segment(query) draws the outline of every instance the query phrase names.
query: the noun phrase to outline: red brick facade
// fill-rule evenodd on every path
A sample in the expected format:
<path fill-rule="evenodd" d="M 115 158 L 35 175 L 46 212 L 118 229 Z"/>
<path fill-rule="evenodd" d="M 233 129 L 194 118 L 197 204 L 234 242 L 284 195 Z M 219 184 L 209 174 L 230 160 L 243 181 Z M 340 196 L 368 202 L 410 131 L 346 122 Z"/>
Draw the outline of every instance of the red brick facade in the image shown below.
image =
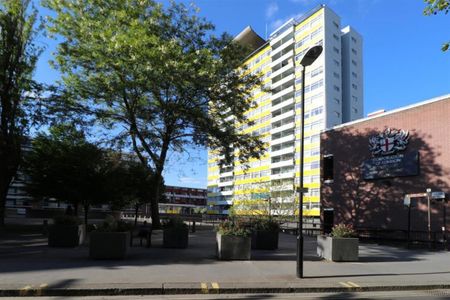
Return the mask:
<path fill-rule="evenodd" d="M 333 128 L 321 134 L 321 155 L 333 155 L 333 179 L 327 182 L 322 179 L 321 192 L 322 209 L 334 208 L 334 223 L 345 222 L 360 228 L 407 229 L 408 211 L 403 202 L 405 194 L 414 193 L 424 193 L 428 187 L 435 191 L 444 191 L 449 197 L 450 189 L 450 97 L 447 96 L 369 118 Z M 409 142 L 403 153 L 419 151 L 419 175 L 413 176 L 387 178 L 371 180 L 364 180 L 362 173 L 362 163 L 366 160 L 371 158 L 372 154 L 369 150 L 369 138 L 383 132 L 387 128 L 409 131 Z M 412 230 L 427 231 L 427 200 L 421 198 L 412 201 L 415 205 L 411 211 L 411 220 Z M 432 217 L 432 231 L 441 231 L 443 224 L 443 204 L 440 202 L 431 204 Z M 450 219 L 448 205 L 447 206 L 447 219 Z M 324 174 L 324 164 L 322 159 L 322 174 Z"/>

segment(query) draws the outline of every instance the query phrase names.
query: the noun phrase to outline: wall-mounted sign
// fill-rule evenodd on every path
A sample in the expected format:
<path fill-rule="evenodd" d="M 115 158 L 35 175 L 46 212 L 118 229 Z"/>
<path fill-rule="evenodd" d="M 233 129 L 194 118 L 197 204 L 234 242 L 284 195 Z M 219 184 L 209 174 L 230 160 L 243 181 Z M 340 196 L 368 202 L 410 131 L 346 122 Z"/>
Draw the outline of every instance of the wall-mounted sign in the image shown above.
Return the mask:
<path fill-rule="evenodd" d="M 367 160 L 363 162 L 362 171 L 363 178 L 366 180 L 378 179 L 391 177 L 412 176 L 419 174 L 419 152 L 411 152 L 409 153 L 404 153 L 388 156 L 381 156 L 372 158 Z"/>
<path fill-rule="evenodd" d="M 404 130 L 398 130 L 387 128 L 385 131 L 375 136 L 369 137 L 369 149 L 374 156 L 384 155 L 388 155 L 396 153 L 399 151 L 405 150 L 409 140 L 409 132 Z"/>

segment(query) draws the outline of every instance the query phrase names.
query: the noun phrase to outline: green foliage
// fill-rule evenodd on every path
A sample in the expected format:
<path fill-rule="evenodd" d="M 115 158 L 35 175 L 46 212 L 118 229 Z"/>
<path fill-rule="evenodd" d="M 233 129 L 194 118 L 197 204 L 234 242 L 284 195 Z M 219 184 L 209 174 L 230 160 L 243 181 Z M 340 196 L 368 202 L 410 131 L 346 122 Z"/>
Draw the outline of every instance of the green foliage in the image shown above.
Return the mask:
<path fill-rule="evenodd" d="M 102 225 L 97 228 L 97 231 L 104 232 L 127 232 L 133 229 L 133 225 L 121 220 L 117 220 L 112 216 L 107 216 L 102 224 Z"/>
<path fill-rule="evenodd" d="M 248 50 L 236 43 L 227 35 L 216 37 L 212 35 L 214 26 L 197 15 L 197 9 L 173 2 L 167 7 L 150 0 L 137 1 L 133 0 L 45 0 L 44 5 L 56 13 L 49 17 L 49 32 L 61 39 L 54 64 L 63 73 L 64 90 L 62 107 L 66 110 L 82 112 L 85 119 L 97 122 L 110 132 L 121 146 L 133 148 L 143 165 L 150 168 L 157 178 L 156 187 L 160 186 L 167 156 L 170 151 L 186 151 L 188 145 L 207 146 L 224 154 L 221 164 L 230 163 L 234 160 L 234 149 L 239 149 L 238 158 L 244 162 L 252 157 L 259 157 L 263 151 L 263 144 L 258 137 L 236 131 L 235 122 L 243 123 L 248 121 L 243 113 L 255 105 L 250 101 L 251 91 L 262 84 L 257 76 L 245 73 L 246 69 L 241 66 Z M 159 223 L 158 208 L 159 192 L 157 188 L 151 203 L 154 222 Z M 229 115 L 234 115 L 234 119 L 227 119 Z"/>
<path fill-rule="evenodd" d="M 60 215 L 62 216 L 57 216 L 53 218 L 53 224 L 58 225 L 79 225 L 81 224 L 81 220 L 77 217 L 76 216 Z"/>
<path fill-rule="evenodd" d="M 332 229 L 331 236 L 336 237 L 340 237 L 345 238 L 357 236 L 355 231 L 351 225 L 341 224 L 336 224 Z"/>
<path fill-rule="evenodd" d="M 167 220 L 167 222 L 165 222 L 163 227 L 166 228 L 183 229 L 187 229 L 188 227 L 181 218 L 176 217 L 172 217 Z"/>
<path fill-rule="evenodd" d="M 102 163 L 104 160 L 104 152 L 96 146 L 88 142 L 83 133 L 71 125 L 65 124 L 61 124 L 53 126 L 49 130 L 50 134 L 40 134 L 33 140 L 31 151 L 26 155 L 24 163 L 24 170 L 29 177 L 29 181 L 27 181 L 27 190 L 35 199 L 50 198 L 54 198 L 61 201 L 66 201 L 78 206 L 79 204 L 86 205 L 102 202 L 102 188 L 104 169 Z"/>
<path fill-rule="evenodd" d="M 272 218 L 256 218 L 258 219 L 253 219 L 251 225 L 252 223 L 252 230 L 263 231 L 279 231 L 280 227 L 278 222 Z"/>
<path fill-rule="evenodd" d="M 448 0 L 424 0 L 424 1 L 427 5 L 424 10 L 424 14 L 427 15 L 435 15 L 439 13 L 439 12 L 443 12 L 446 14 L 448 14 L 450 10 L 450 1 Z M 447 42 L 443 44 L 441 49 L 445 52 L 446 51 L 450 48 L 450 42 Z"/>
<path fill-rule="evenodd" d="M 228 219 L 230 220 L 225 220 L 220 223 L 218 227 L 218 232 L 223 235 L 227 235 L 238 236 L 247 237 L 249 236 L 251 232 L 249 228 L 248 227 L 248 222 L 247 224 L 244 220 L 238 219 Z"/>
<path fill-rule="evenodd" d="M 195 207 L 193 210 L 194 213 L 197 214 L 206 214 L 207 212 L 207 208 L 205 207 Z"/>
<path fill-rule="evenodd" d="M 4 217 L 6 198 L 9 186 L 19 167 L 22 156 L 21 147 L 30 128 L 38 119 L 39 108 L 36 104 L 41 87 L 32 80 L 32 75 L 42 49 L 34 42 L 41 28 L 36 24 L 37 16 L 37 10 L 30 6 L 30 0 L 0 0 L 0 129 L 0 226 L 4 225 Z"/>

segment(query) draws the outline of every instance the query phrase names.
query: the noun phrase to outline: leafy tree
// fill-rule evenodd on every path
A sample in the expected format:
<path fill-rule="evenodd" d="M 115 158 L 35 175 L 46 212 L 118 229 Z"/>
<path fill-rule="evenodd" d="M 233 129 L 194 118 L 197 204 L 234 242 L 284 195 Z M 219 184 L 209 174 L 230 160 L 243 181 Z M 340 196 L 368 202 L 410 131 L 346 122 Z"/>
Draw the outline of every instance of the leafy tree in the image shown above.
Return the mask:
<path fill-rule="evenodd" d="M 450 10 L 450 1 L 448 0 L 424 0 L 427 5 L 425 9 L 424 10 L 424 14 L 427 15 L 435 15 L 440 12 L 445 12 L 443 13 L 448 14 Z M 442 45 L 442 51 L 446 51 L 448 50 L 450 46 L 450 42 L 447 42 Z"/>
<path fill-rule="evenodd" d="M 0 226 L 4 225 L 6 198 L 10 184 L 16 174 L 21 161 L 21 146 L 31 124 L 34 110 L 32 104 L 39 86 L 32 79 L 32 74 L 41 50 L 34 41 L 39 30 L 36 26 L 37 12 L 34 8 L 29 8 L 30 0 L 0 0 L 0 106 L 0 207 Z"/>
<path fill-rule="evenodd" d="M 49 31 L 63 40 L 58 47 L 55 65 L 62 71 L 66 101 L 63 105 L 63 109 L 81 111 L 97 120 L 114 135 L 114 139 L 124 143 L 134 150 L 143 165 L 149 167 L 156 177 L 155 193 L 151 200 L 151 213 L 154 226 L 159 226 L 158 204 L 165 162 L 170 151 L 186 151 L 190 145 L 207 146 L 223 154 L 220 164 L 228 164 L 233 162 L 235 155 L 243 162 L 261 155 L 263 143 L 256 136 L 236 131 L 236 123 L 253 123 L 248 121 L 243 113 L 255 105 L 250 100 L 253 91 L 260 86 L 261 82 L 258 76 L 251 74 L 241 65 L 249 50 L 236 43 L 227 35 L 216 37 L 211 34 L 214 28 L 212 24 L 197 16 L 196 12 L 181 4 L 171 3 L 167 9 L 151 0 L 94 0 L 44 0 L 45 5 L 56 12 L 56 17 L 49 17 Z"/>
<path fill-rule="evenodd" d="M 78 214 L 78 209 L 81 204 L 83 206 L 85 215 L 85 224 L 87 224 L 87 216 L 89 208 L 93 203 L 101 203 L 106 201 L 103 186 L 105 178 L 107 164 L 105 163 L 104 152 L 96 146 L 86 141 L 84 134 L 71 125 L 64 124 L 51 127 L 49 135 L 41 134 L 36 137 L 32 143 L 32 150 L 25 156 L 24 167 L 25 174 L 30 178 L 27 182 L 27 190 L 31 196 L 37 199 L 50 198 L 68 202 L 74 205 L 75 213 Z"/>
<path fill-rule="evenodd" d="M 140 208 L 144 205 L 150 203 L 150 200 L 155 194 L 156 183 L 154 174 L 147 167 L 143 166 L 141 162 L 137 161 L 135 156 L 116 153 L 110 153 L 108 156 L 108 166 L 106 177 L 103 186 L 105 195 L 107 195 L 108 202 L 113 210 L 120 210 L 131 205 L 135 208 L 135 226 L 137 223 L 137 218 Z M 164 193 L 164 184 L 159 189 L 160 193 Z"/>

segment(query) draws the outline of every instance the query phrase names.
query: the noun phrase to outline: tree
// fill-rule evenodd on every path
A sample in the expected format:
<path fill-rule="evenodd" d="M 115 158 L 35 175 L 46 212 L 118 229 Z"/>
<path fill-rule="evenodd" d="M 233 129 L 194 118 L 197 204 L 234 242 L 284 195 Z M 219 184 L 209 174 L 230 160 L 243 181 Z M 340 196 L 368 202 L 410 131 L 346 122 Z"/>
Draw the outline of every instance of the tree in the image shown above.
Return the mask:
<path fill-rule="evenodd" d="M 64 40 L 58 47 L 55 65 L 62 71 L 66 100 L 62 108 L 88 113 L 106 128 L 113 128 L 114 139 L 124 143 L 134 150 L 143 165 L 148 166 L 155 175 L 156 181 L 155 195 L 151 200 L 151 210 L 153 225 L 159 227 L 158 205 L 165 162 L 170 151 L 185 151 L 191 145 L 207 146 L 223 154 L 220 164 L 231 164 L 236 156 L 242 163 L 253 157 L 258 158 L 263 150 L 263 144 L 258 137 L 236 131 L 236 123 L 253 124 L 246 119 L 244 112 L 256 105 L 251 100 L 252 91 L 260 87 L 261 82 L 258 76 L 248 72 L 241 62 L 249 52 L 243 46 L 233 42 L 228 35 L 212 36 L 213 25 L 197 16 L 195 12 L 182 4 L 171 3 L 167 9 L 151 0 L 101 0 L 45 0 L 45 5 L 56 12 L 56 17 L 50 17 L 49 31 Z"/>
<path fill-rule="evenodd" d="M 113 210 L 120 210 L 131 205 L 135 208 L 135 227 L 137 224 L 137 218 L 140 208 L 145 204 L 150 203 L 150 199 L 154 196 L 156 187 L 154 174 L 132 155 L 126 155 L 119 153 L 109 153 L 108 158 L 108 170 L 103 184 L 104 192 L 107 196 L 108 202 Z M 164 192 L 163 182 L 159 189 L 160 193 Z"/>
<path fill-rule="evenodd" d="M 38 86 L 32 79 L 32 74 L 41 50 L 34 42 L 36 35 L 40 30 L 36 27 L 37 11 L 33 8 L 29 8 L 30 0 L 0 0 L 0 118 L 0 226 L 4 225 L 6 199 L 9 187 L 20 165 L 22 152 L 21 148 L 30 125 L 32 124 L 33 108 L 32 103 Z"/>
<path fill-rule="evenodd" d="M 424 14 L 427 15 L 435 15 L 440 12 L 444 12 L 447 15 L 450 10 L 450 1 L 448 0 L 424 0 L 427 5 L 425 9 L 424 10 Z M 444 52 L 448 50 L 450 46 L 450 42 L 447 42 L 442 45 L 442 51 L 445 51 Z"/>
<path fill-rule="evenodd" d="M 84 208 L 85 222 L 87 226 L 88 210 L 93 203 L 101 203 L 107 201 L 103 185 L 105 181 L 108 166 L 105 157 L 104 151 L 91 143 L 87 142 L 83 132 L 79 131 L 73 125 L 61 124 L 56 126 L 50 127 L 50 135 L 40 134 L 32 141 L 32 150 L 25 156 L 24 167 L 24 173 L 30 178 L 27 182 L 27 190 L 30 195 L 37 199 L 52 198 L 70 203 L 74 206 L 76 215 L 81 204 Z"/>

